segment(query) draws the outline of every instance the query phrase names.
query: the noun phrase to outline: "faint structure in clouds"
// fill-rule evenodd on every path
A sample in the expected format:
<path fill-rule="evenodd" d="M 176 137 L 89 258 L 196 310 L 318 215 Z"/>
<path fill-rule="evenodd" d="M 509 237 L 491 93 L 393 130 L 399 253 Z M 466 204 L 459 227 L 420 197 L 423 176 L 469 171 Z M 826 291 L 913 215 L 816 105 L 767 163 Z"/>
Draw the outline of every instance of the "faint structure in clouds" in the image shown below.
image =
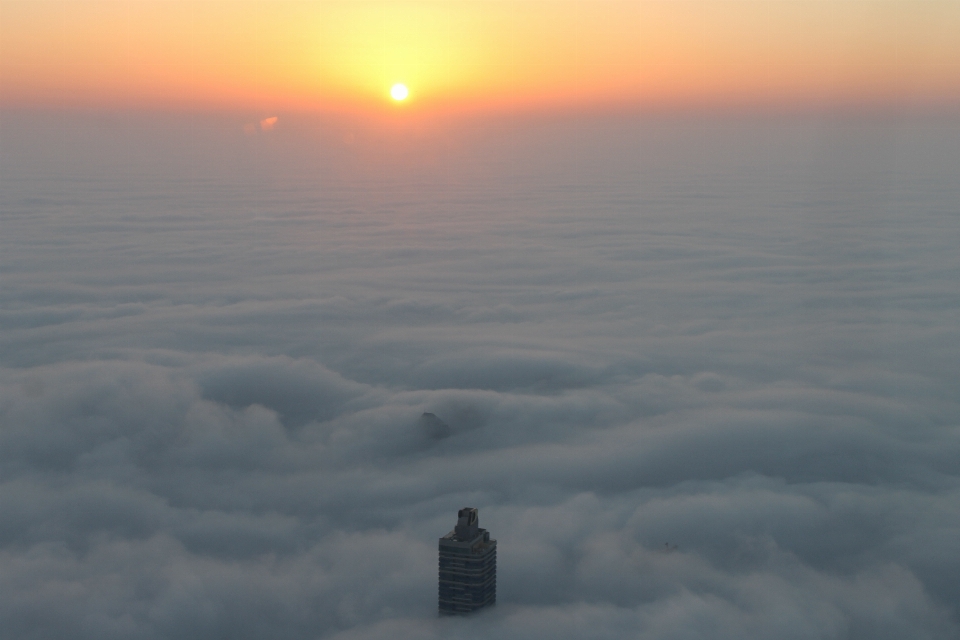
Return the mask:
<path fill-rule="evenodd" d="M 490 538 L 489 532 L 479 527 L 477 508 L 466 507 L 458 511 L 458 520 L 456 528 L 439 540 L 439 615 L 465 614 L 496 603 L 496 553 L 497 541 Z"/>
<path fill-rule="evenodd" d="M 450 428 L 444 421 L 434 414 L 429 412 L 423 413 L 418 422 L 420 430 L 430 438 L 437 440 L 445 438 L 449 436 L 451 432 Z"/>

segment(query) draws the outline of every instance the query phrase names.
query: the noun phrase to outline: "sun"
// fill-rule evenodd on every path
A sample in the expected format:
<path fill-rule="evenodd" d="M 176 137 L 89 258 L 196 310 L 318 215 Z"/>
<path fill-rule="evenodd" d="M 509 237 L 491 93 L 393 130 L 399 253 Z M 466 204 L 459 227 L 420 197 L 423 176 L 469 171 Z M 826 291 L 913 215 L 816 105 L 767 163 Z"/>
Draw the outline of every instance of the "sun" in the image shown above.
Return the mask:
<path fill-rule="evenodd" d="M 391 97 L 396 101 L 403 101 L 408 97 L 409 93 L 408 89 L 405 85 L 401 83 L 397 83 L 392 86 L 390 92 Z"/>

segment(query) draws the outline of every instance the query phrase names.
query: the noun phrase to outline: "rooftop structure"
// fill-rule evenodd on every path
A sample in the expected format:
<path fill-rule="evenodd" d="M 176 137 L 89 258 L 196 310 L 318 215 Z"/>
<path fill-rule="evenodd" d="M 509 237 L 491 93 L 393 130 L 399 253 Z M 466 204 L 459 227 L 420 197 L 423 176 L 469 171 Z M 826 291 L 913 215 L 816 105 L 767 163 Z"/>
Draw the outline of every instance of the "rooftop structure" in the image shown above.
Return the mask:
<path fill-rule="evenodd" d="M 496 603 L 496 540 L 491 539 L 489 532 L 479 526 L 477 508 L 466 507 L 458 511 L 458 519 L 456 527 L 446 535 L 439 539 L 439 615 L 465 614 Z"/>

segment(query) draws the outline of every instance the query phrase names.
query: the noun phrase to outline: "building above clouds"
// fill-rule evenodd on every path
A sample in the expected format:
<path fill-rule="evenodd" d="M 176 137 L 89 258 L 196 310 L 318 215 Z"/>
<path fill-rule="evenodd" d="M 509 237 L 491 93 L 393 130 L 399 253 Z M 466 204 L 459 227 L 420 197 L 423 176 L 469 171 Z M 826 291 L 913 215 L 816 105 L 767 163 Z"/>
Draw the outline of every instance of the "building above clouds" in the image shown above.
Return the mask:
<path fill-rule="evenodd" d="M 490 538 L 489 532 L 479 526 L 477 508 L 466 507 L 458 511 L 458 520 L 455 528 L 439 540 L 439 615 L 465 614 L 496 603 L 496 553 L 497 541 Z"/>

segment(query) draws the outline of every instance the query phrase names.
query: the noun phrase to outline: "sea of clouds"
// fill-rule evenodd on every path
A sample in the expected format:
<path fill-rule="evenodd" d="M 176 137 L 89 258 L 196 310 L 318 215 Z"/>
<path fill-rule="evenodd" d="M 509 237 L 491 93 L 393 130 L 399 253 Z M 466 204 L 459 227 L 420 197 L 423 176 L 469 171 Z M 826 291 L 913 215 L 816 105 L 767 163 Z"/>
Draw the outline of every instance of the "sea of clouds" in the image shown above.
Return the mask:
<path fill-rule="evenodd" d="M 960 124 L 956 120 L 573 117 L 475 120 L 419 128 L 396 123 L 326 123 L 280 116 L 269 131 L 244 125 L 251 118 L 3 113 L 0 128 L 0 639 L 612 638 L 946 639 L 960 636 L 960 183 Z M 437 544 L 465 505 L 480 508 L 480 523 L 499 541 L 498 606 L 469 618 L 437 618 Z"/>

